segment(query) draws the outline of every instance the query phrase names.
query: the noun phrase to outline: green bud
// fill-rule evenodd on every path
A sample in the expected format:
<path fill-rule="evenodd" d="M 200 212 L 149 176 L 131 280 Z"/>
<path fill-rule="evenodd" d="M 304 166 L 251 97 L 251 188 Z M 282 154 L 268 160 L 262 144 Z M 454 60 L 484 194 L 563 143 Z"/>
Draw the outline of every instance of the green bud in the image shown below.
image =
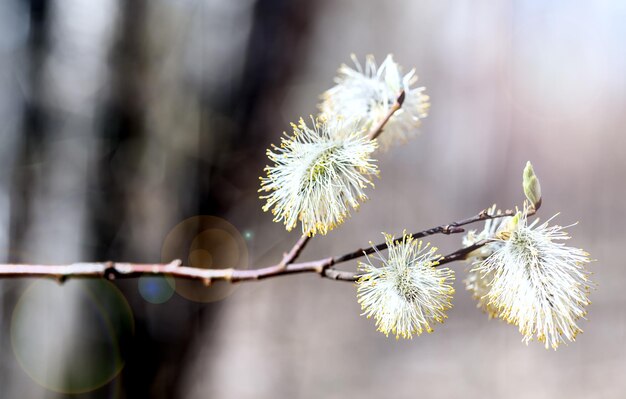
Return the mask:
<path fill-rule="evenodd" d="M 533 170 L 532 164 L 528 161 L 524 169 L 523 174 L 523 189 L 526 197 L 534 207 L 536 211 L 541 205 L 542 200 L 541 193 L 541 189 L 539 181 Z"/>

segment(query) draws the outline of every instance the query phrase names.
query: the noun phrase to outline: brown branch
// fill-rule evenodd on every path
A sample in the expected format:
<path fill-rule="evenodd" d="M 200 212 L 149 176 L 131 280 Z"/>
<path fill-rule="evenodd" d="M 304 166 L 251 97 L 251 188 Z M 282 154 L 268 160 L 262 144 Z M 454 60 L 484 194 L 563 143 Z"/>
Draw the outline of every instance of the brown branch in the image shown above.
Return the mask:
<path fill-rule="evenodd" d="M 131 278 L 146 275 L 163 275 L 192 280 L 199 280 L 209 285 L 214 281 L 225 281 L 230 282 L 251 281 L 291 274 L 308 273 L 316 273 L 325 278 L 343 281 L 355 281 L 358 277 L 358 273 L 333 269 L 334 265 L 365 256 L 374 252 L 374 248 L 381 250 L 387 249 L 386 242 L 366 249 L 359 249 L 347 254 L 306 262 L 292 263 L 309 240 L 303 236 L 278 264 L 258 269 L 207 269 L 183 266 L 180 260 L 165 264 L 142 264 L 115 262 L 76 263 L 67 265 L 41 265 L 7 264 L 0 265 L 0 278 L 19 277 L 41 277 L 54 278 L 61 282 L 69 278 L 105 278 L 111 280 L 119 278 Z M 489 215 L 484 211 L 474 217 L 425 230 L 412 234 L 415 239 L 435 234 L 452 234 L 464 231 L 461 226 L 480 221 L 514 215 L 511 210 L 498 215 Z M 482 241 L 472 246 L 464 248 L 445 256 L 440 260 L 439 265 L 465 259 L 467 254 L 487 243 L 489 241 Z"/>
<path fill-rule="evenodd" d="M 515 215 L 515 211 L 507 210 L 501 214 L 493 215 L 489 215 L 486 209 L 472 217 L 463 220 L 421 231 L 411 234 L 412 237 L 417 239 L 436 234 L 446 234 L 446 235 L 464 232 L 463 226 L 481 221 Z M 373 253 L 377 250 L 380 251 L 387 249 L 387 242 L 365 248 L 360 248 L 355 251 L 334 258 L 334 263 L 341 263 Z M 402 240 L 402 236 L 394 241 L 395 244 Z M 527 214 L 530 215 L 534 214 L 534 210 Z"/>
<path fill-rule="evenodd" d="M 460 249 L 442 257 L 438 261 L 437 266 L 457 261 L 461 261 L 466 260 L 468 255 L 472 252 L 476 250 L 493 241 L 494 240 L 481 240 L 470 246 Z"/>
<path fill-rule="evenodd" d="M 69 278 L 105 278 L 111 280 L 122 278 L 132 278 L 147 275 L 163 275 L 192 280 L 199 280 L 208 285 L 215 281 L 235 282 L 257 280 L 283 275 L 313 272 L 332 279 L 341 280 L 346 276 L 343 272 L 335 270 L 331 272 L 326 270 L 332 265 L 332 258 L 325 258 L 316 261 L 293 263 L 286 266 L 278 264 L 258 269 L 207 269 L 185 266 L 181 266 L 181 261 L 177 260 L 167 264 L 144 264 L 113 262 L 103 262 L 77 263 L 65 265 L 41 265 L 7 264 L 0 265 L 0 277 L 4 278 L 13 277 L 43 277 L 52 278 L 62 282 Z"/>
<path fill-rule="evenodd" d="M 392 116 L 401 108 L 403 103 L 405 99 L 405 92 L 403 89 L 398 96 L 395 102 L 386 115 L 378 124 L 373 127 L 368 135 L 370 140 L 374 140 L 382 133 L 385 126 Z"/>
<path fill-rule="evenodd" d="M 303 234 L 300 238 L 294 245 L 291 250 L 283 255 L 283 258 L 279 264 L 283 269 L 288 265 L 294 262 L 298 257 L 304 248 L 307 244 L 311 237 L 305 234 Z"/>
<path fill-rule="evenodd" d="M 462 248 L 443 257 L 438 261 L 438 265 L 442 265 L 448 263 L 465 260 L 470 253 L 493 241 L 492 239 L 480 240 L 474 244 L 464 248 Z M 508 210 L 500 214 L 491 216 L 487 214 L 486 210 L 480 213 L 477 217 L 483 216 L 483 220 L 515 215 L 515 212 Z M 535 215 L 541 204 L 540 201 L 537 205 L 529 208 L 526 214 L 527 217 Z M 463 221 L 459 222 L 454 225 L 455 228 L 463 224 L 473 223 L 474 218 L 470 218 Z"/>

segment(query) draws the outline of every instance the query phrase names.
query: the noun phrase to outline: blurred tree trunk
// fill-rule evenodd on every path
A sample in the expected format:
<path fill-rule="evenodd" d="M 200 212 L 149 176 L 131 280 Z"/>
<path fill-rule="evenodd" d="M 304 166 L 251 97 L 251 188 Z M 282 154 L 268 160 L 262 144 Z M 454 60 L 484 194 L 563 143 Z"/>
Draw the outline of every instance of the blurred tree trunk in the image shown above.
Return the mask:
<path fill-rule="evenodd" d="M 111 92 L 102 120 L 103 155 L 98 164 L 98 175 L 91 199 L 91 227 L 96 237 L 93 258 L 144 261 L 159 261 L 162 240 L 179 221 L 197 215 L 224 216 L 242 192 L 256 191 L 256 187 L 248 187 L 251 181 L 256 183 L 256 168 L 249 168 L 264 155 L 258 146 L 276 126 L 275 110 L 270 109 L 282 95 L 297 60 L 311 15 L 305 1 L 264 1 L 233 4 L 212 2 L 177 11 L 157 2 L 143 1 L 121 2 L 119 30 L 112 55 Z M 195 339 L 204 340 L 200 323 L 219 310 L 219 303 L 195 303 L 177 296 L 161 306 L 148 303 L 138 294 L 136 282 L 119 282 L 134 310 L 137 332 L 127 347 L 126 365 L 121 375 L 123 390 L 128 398 L 176 398 L 190 347 Z M 180 20 L 191 19 L 181 42 L 176 29 L 180 29 Z"/>
<path fill-rule="evenodd" d="M 100 105 L 98 100 L 103 81 L 107 50 L 109 46 L 108 33 L 114 15 L 110 0 L 89 4 L 75 0 L 62 1 L 30 0 L 15 3 L 15 16 L 24 15 L 28 22 L 28 39 L 24 44 L 20 66 L 16 65 L 9 75 L 18 82 L 23 94 L 21 132 L 16 140 L 3 142 L 15 155 L 14 165 L 7 168 L 12 171 L 12 181 L 1 188 L 10 195 L 10 238 L 7 253 L 8 261 L 34 263 L 65 263 L 89 257 L 90 236 L 87 229 L 87 207 L 86 194 L 95 162 L 96 140 L 95 117 Z M 9 397 L 63 397 L 35 384 L 12 359 L 10 363 L 8 382 L 1 390 Z M 63 314 L 74 323 L 73 329 L 80 330 L 79 311 L 82 305 L 78 300 L 72 308 L 59 308 L 52 304 L 33 317 L 44 319 L 52 314 Z M 7 333 L 10 329 L 10 317 L 17 298 L 10 294 L 23 292 L 21 281 L 6 282 L 3 292 L 9 295 L 3 326 Z M 73 351 L 66 331 L 48 331 L 48 339 L 63 342 L 64 355 L 67 360 Z M 61 362 L 48 372 L 63 381 L 66 362 Z M 6 357 L 13 355 L 15 349 L 4 339 Z"/>
<path fill-rule="evenodd" d="M 281 101 L 304 47 L 313 6 L 307 1 L 268 0 L 233 2 L 179 2 L 105 0 L 95 3 L 70 0 L 17 0 L 9 3 L 14 16 L 29 19 L 28 41 L 21 44 L 22 58 L 14 57 L 15 65 L 8 65 L 7 81 L 0 82 L 8 89 L 2 112 L 22 115 L 20 120 L 2 130 L 0 185 L 0 240 L 6 261 L 51 263 L 110 259 L 145 262 L 160 261 L 162 240 L 175 225 L 186 218 L 198 215 L 225 216 L 243 193 L 255 192 L 258 172 L 269 132 L 280 130 L 275 104 Z M 217 313 L 220 303 L 195 303 L 176 295 L 163 305 L 150 304 L 139 295 L 136 281 L 117 282 L 132 308 L 136 324 L 135 335 L 121 340 L 125 366 L 119 377 L 107 386 L 78 397 L 108 397 L 120 387 L 119 395 L 128 398 L 172 398 L 184 391 L 180 385 L 194 340 L 206 341 L 200 321 Z M 16 364 L 8 335 L 12 311 L 24 283 L 13 280 L 2 284 L 0 383 L 4 397 L 53 398 L 69 397 L 40 387 Z M 79 318 L 81 303 L 74 309 L 45 309 L 47 313 L 71 312 Z M 0 28 L 5 37 L 16 30 L 8 24 Z M 77 320 L 75 331 L 87 331 Z"/>
<path fill-rule="evenodd" d="M 0 146 L 2 167 L 0 171 L 2 203 L 1 217 L 2 229 L 2 261 L 14 261 L 19 259 L 20 248 L 26 230 L 32 175 L 26 168 L 41 151 L 41 128 L 44 123 L 44 114 L 39 103 L 36 99 L 41 89 L 41 64 L 48 47 L 47 35 L 48 5 L 44 0 L 37 1 L 33 0 L 26 2 L 5 2 L 2 6 L 2 15 L 7 18 L 0 25 L 0 36 L 7 38 L 13 38 L 13 42 L 7 42 L 2 55 L 2 69 L 7 79 L 2 81 L 2 119 L 10 122 L 3 126 L 1 133 L 2 146 Z M 12 281 L 1 281 L 0 286 L 1 323 L 0 336 L 1 351 L 5 354 L 12 354 L 9 330 L 12 310 L 16 299 L 15 289 L 19 283 Z M 11 395 L 33 393 L 23 389 L 24 377 L 20 378 L 21 371 L 12 356 L 4 355 L 0 364 L 0 384 L 3 388 L 3 394 Z M 15 78 L 16 72 L 21 70 L 29 85 L 25 90 Z M 30 25 L 30 29 L 12 37 L 11 33 L 19 32 L 18 24 Z M 23 58 L 9 57 L 22 49 Z M 13 18 L 14 24 L 10 23 Z"/>

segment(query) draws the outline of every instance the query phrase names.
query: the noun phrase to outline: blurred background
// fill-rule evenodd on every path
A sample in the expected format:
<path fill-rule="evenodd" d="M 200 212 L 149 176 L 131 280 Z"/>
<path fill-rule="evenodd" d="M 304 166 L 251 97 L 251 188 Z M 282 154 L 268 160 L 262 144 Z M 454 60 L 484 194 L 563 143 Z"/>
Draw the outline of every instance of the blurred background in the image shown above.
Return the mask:
<path fill-rule="evenodd" d="M 626 310 L 625 270 L 619 250 L 624 243 L 626 147 L 624 135 L 626 88 L 626 3 L 616 0 L 597 1 L 255 0 L 5 0 L 0 3 L 0 255 L 2 262 L 51 263 L 98 260 L 157 262 L 180 258 L 190 265 L 208 267 L 258 267 L 275 263 L 297 238 L 261 211 L 257 191 L 267 149 L 298 117 L 315 114 L 319 94 L 331 86 L 337 67 L 355 53 L 360 59 L 371 53 L 381 60 L 390 52 L 407 71 L 414 66 L 433 103 L 417 139 L 380 155 L 381 176 L 367 203 L 340 228 L 312 241 L 301 258 L 305 260 L 340 254 L 382 239 L 381 232 L 415 231 L 470 216 L 495 202 L 504 208 L 522 204 L 521 173 L 526 160 L 532 160 L 543 187 L 542 219 L 561 211 L 560 224 L 580 223 L 571 229 L 572 245 L 586 248 L 597 261 L 591 265 L 597 287 L 579 340 L 554 352 L 535 342 L 526 347 L 515 327 L 486 319 L 462 285 L 465 264 L 455 263 L 457 293 L 448 320 L 433 333 L 406 342 L 384 337 L 360 313 L 354 286 L 304 274 L 231 287 L 210 287 L 158 277 L 110 282 L 0 280 L 0 398 L 281 398 L 408 397 L 619 398 L 626 390 Z M 444 253 L 459 248 L 461 236 L 432 237 Z"/>

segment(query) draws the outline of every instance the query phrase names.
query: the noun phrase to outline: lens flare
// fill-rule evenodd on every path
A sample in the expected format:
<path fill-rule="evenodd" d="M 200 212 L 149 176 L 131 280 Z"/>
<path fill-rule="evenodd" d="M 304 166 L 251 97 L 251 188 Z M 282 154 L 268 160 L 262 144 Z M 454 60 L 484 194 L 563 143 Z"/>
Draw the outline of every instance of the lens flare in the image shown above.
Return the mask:
<path fill-rule="evenodd" d="M 175 291 L 175 282 L 173 278 L 160 276 L 141 276 L 138 280 L 138 287 L 140 295 L 148 302 L 154 304 L 161 304 L 167 302 L 173 295 Z"/>
<path fill-rule="evenodd" d="M 103 386 L 116 377 L 123 368 L 122 350 L 126 341 L 133 335 L 134 323 L 132 312 L 124 297 L 116 287 L 107 281 L 99 280 L 71 280 L 62 286 L 51 281 L 37 281 L 27 288 L 20 298 L 14 310 L 10 330 L 12 347 L 17 360 L 27 375 L 34 381 L 45 388 L 56 392 L 72 394 L 90 392 Z"/>
<path fill-rule="evenodd" d="M 181 259 L 185 264 L 199 268 L 248 268 L 248 249 L 243 235 L 230 223 L 223 219 L 213 216 L 204 215 L 188 218 L 173 228 L 166 238 L 162 247 L 161 262 L 170 262 L 176 259 Z M 235 288 L 234 285 L 220 281 L 212 282 L 210 287 L 205 286 L 202 282 L 179 279 L 175 279 L 175 284 L 170 285 L 177 293 L 187 299 L 198 302 L 209 302 L 222 300 L 232 293 Z"/>

